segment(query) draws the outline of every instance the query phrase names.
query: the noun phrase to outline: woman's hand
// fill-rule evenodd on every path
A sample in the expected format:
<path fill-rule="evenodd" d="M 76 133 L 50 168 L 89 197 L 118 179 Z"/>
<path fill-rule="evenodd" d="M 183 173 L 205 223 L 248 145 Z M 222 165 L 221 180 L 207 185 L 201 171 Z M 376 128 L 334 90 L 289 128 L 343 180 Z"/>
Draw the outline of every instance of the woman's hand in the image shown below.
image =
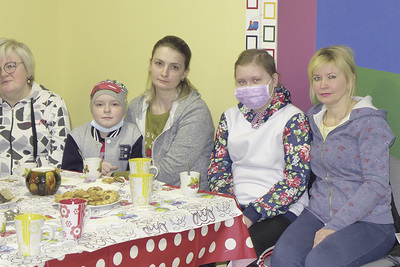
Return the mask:
<path fill-rule="evenodd" d="M 106 175 L 110 176 L 112 172 L 118 169 L 118 166 L 114 166 L 111 164 L 107 162 L 102 162 L 102 175 Z"/>
<path fill-rule="evenodd" d="M 315 235 L 313 248 L 314 248 L 328 236 L 336 231 L 329 229 L 319 229 L 321 230 L 317 231 Z"/>
<path fill-rule="evenodd" d="M 249 218 L 243 215 L 243 218 L 245 223 L 248 229 L 250 226 L 252 226 L 253 223 L 252 222 Z"/>

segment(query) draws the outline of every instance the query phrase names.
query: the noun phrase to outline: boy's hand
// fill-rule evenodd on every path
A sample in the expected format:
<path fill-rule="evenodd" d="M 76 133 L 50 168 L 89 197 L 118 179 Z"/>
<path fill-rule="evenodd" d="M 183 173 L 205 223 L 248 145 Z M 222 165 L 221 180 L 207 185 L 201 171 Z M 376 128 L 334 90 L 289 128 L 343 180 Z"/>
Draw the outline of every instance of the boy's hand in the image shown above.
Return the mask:
<path fill-rule="evenodd" d="M 114 166 L 111 164 L 107 162 L 103 162 L 102 165 L 102 175 L 109 175 L 114 171 L 118 169 L 118 166 Z"/>

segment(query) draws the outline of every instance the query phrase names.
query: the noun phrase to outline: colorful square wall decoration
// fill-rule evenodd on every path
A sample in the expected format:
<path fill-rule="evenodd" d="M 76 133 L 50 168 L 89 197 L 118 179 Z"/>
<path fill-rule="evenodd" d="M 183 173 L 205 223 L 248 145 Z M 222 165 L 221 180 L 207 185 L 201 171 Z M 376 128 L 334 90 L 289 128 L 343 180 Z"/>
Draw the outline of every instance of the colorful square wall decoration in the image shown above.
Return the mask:
<path fill-rule="evenodd" d="M 277 40 L 277 13 L 278 15 L 277 8 L 278 4 L 277 3 L 278 0 L 270 0 L 266 1 L 262 0 L 247 0 L 246 11 L 246 49 L 258 48 L 259 49 L 266 49 L 276 60 Z"/>

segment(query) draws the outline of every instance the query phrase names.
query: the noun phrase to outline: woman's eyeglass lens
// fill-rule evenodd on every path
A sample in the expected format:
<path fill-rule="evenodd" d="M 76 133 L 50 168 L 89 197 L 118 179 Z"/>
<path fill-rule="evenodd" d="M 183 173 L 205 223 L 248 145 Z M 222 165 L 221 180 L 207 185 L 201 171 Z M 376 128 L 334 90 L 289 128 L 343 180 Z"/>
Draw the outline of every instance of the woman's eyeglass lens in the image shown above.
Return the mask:
<path fill-rule="evenodd" d="M 14 73 L 17 67 L 20 63 L 23 63 L 21 62 L 8 62 L 10 63 L 6 63 L 2 68 L 0 67 L 0 74 L 1 76 L 2 69 L 7 73 L 10 74 Z"/>

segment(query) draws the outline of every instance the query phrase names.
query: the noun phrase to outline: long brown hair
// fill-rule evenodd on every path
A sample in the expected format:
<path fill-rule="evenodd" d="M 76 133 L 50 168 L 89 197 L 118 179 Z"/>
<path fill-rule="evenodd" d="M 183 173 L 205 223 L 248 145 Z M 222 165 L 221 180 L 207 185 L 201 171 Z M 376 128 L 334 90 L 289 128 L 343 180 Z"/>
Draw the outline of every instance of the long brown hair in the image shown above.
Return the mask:
<path fill-rule="evenodd" d="M 167 47 L 172 49 L 180 53 L 184 58 L 185 70 L 188 70 L 191 58 L 191 51 L 187 43 L 182 39 L 176 36 L 168 35 L 159 40 L 154 46 L 151 55 L 153 59 L 156 50 L 160 47 Z M 177 99 L 181 99 L 188 96 L 192 90 L 197 91 L 197 90 L 191 83 L 189 79 L 186 76 L 179 84 L 177 87 L 178 91 L 178 95 Z M 155 88 L 151 80 L 150 72 L 148 76 L 147 87 L 145 94 L 147 97 L 147 102 L 151 103 L 155 99 L 156 93 Z"/>

